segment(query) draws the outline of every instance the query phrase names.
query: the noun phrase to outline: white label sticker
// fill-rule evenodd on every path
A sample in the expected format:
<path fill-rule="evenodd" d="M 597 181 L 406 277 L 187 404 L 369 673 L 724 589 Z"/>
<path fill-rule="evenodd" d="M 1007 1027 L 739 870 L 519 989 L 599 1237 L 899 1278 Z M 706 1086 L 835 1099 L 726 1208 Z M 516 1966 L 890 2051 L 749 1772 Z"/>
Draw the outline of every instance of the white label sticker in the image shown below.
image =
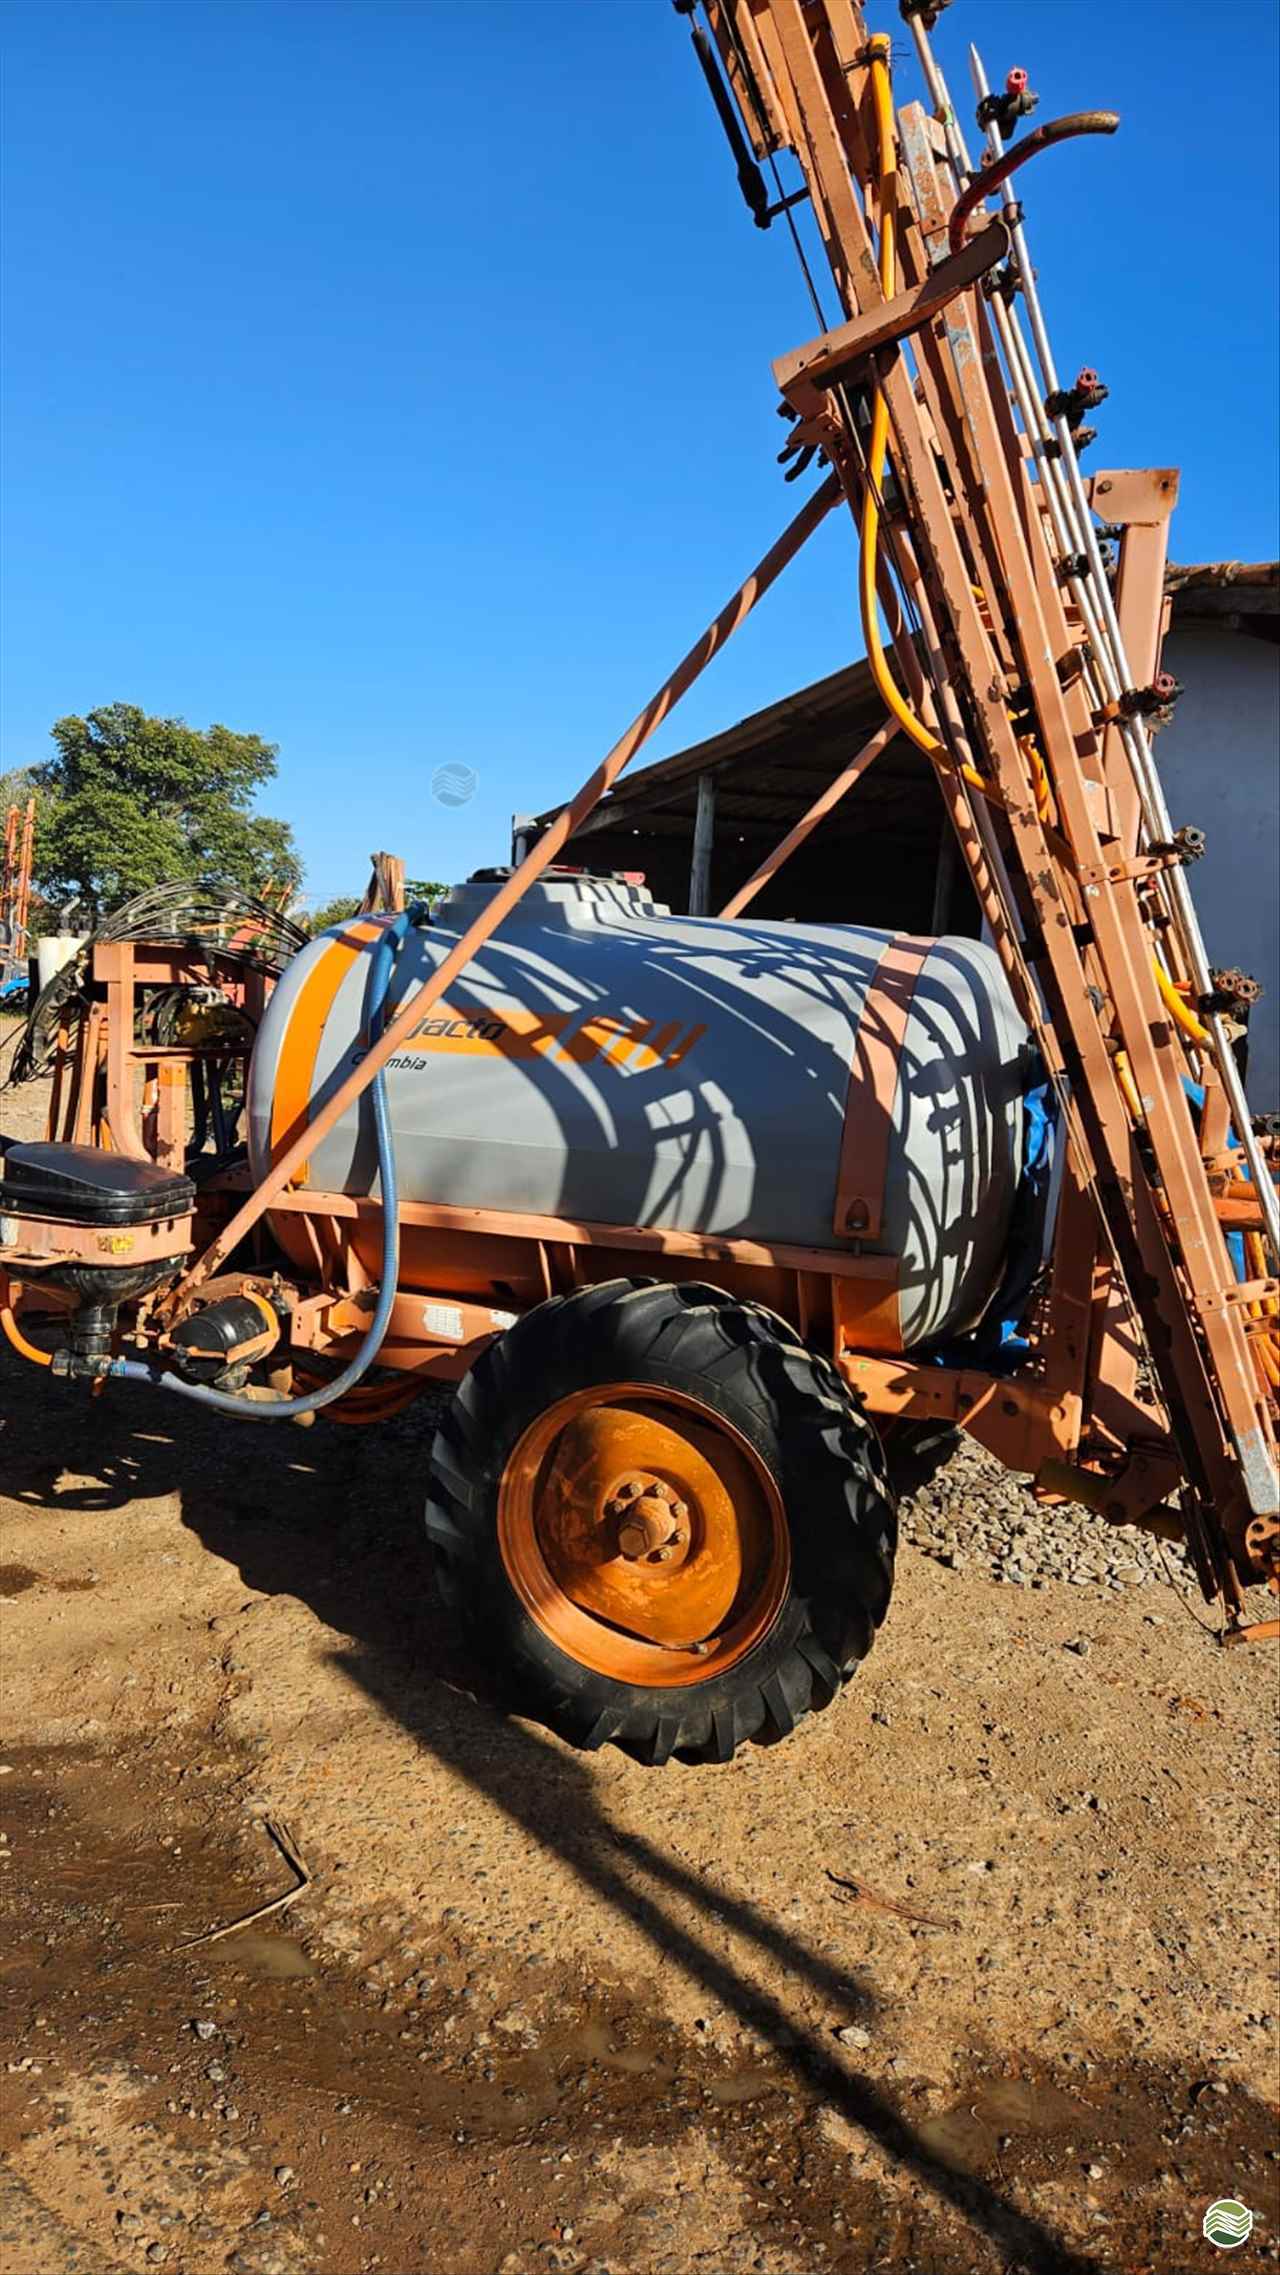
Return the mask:
<path fill-rule="evenodd" d="M 456 1306 L 429 1304 L 424 1309 L 423 1320 L 428 1333 L 434 1336 L 460 1341 L 463 1337 L 463 1322 L 461 1310 Z"/>

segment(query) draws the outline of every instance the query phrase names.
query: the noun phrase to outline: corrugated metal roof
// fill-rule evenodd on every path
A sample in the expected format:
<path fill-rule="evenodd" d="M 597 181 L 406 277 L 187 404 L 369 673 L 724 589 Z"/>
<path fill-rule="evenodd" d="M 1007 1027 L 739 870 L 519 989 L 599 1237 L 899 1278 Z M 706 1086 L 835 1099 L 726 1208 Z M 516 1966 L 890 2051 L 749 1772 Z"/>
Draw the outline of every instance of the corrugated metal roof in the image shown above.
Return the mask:
<path fill-rule="evenodd" d="M 1169 563 L 1165 576 L 1165 591 L 1175 594 L 1194 589 L 1247 588 L 1252 592 L 1270 587 L 1280 596 L 1280 561 L 1253 563 L 1225 561 L 1216 563 L 1180 565 Z"/>
<path fill-rule="evenodd" d="M 687 835 L 696 803 L 698 777 L 710 771 L 717 777 L 718 821 L 726 825 L 784 828 L 830 781 L 884 717 L 867 662 L 860 661 L 780 699 L 710 738 L 624 776 L 575 837 L 574 843 L 643 821 L 646 831 Z M 862 811 L 866 794 L 876 797 L 878 811 L 900 806 L 908 813 L 930 771 L 927 763 L 902 737 L 890 744 L 859 789 Z M 838 808 L 826 827 L 839 828 L 843 814 Z"/>

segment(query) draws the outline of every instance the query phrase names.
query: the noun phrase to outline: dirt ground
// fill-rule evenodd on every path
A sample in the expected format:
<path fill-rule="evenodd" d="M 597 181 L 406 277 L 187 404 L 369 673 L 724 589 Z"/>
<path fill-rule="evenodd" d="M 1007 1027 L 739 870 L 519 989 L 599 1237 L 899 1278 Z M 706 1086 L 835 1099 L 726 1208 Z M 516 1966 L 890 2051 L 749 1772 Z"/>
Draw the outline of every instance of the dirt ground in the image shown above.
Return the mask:
<path fill-rule="evenodd" d="M 1178 2275 L 1227 2262 L 1199 2233 L 1208 2203 L 1235 2195 L 1255 2212 L 1241 2267 L 1278 2260 L 1275 1660 L 1267 1650 L 1223 1652 L 1172 1589 L 1117 1593 L 1051 1582 L 1033 1594 L 902 1550 L 895 1603 L 873 1656 L 841 1701 L 785 1742 L 720 1767 L 643 1770 L 612 1750 L 588 1757 L 495 1710 L 436 1598 L 421 1533 L 430 1403 L 383 1430 L 238 1426 L 120 1385 L 94 1401 L 0 1355 L 0 1639 L 3 1649 L 0 2268 L 4 2274 L 505 2275 L 556 2269 L 625 2275 L 814 2275 L 814 2270 Z M 293 1887 L 292 1840 L 311 1882 L 287 1908 L 220 1941 L 197 1940 Z"/>

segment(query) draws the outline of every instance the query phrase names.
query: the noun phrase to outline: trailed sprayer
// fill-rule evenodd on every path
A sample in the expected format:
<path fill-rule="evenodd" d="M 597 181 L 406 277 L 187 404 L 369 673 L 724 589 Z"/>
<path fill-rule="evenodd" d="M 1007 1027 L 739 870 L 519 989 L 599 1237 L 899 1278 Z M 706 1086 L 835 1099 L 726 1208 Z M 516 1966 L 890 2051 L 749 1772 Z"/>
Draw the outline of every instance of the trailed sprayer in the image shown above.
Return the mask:
<path fill-rule="evenodd" d="M 1026 214 L 1059 143 L 1116 130 L 1105 110 L 1027 124 L 1035 103 L 1019 70 L 994 94 L 974 53 L 974 154 L 930 41 L 942 0 L 901 0 L 924 97 L 895 104 L 889 38 L 847 0 L 714 0 L 681 6 L 755 223 L 783 225 L 804 261 L 821 328 L 774 363 L 788 474 L 817 486 L 587 783 L 514 869 L 479 872 L 429 911 L 374 892 L 361 915 L 306 944 L 267 909 L 225 895 L 134 904 L 93 939 L 34 1005 L 21 1071 L 55 1070 L 47 1141 L 7 1146 L 0 1183 L 0 1325 L 23 1357 L 74 1382 L 203 1402 L 239 1422 L 377 1423 L 433 1382 L 454 1386 L 434 1438 L 426 1527 L 443 1589 L 511 1700 L 586 1746 L 614 1740 L 648 1761 L 718 1759 L 830 1702 L 869 1647 L 892 1588 L 896 1514 L 881 1443 L 886 1426 L 966 1429 L 1041 1490 L 1184 1542 L 1229 1642 L 1276 1629 L 1245 1620 L 1246 1589 L 1280 1573 L 1275 1442 L 1279 1372 L 1275 1133 L 1250 1115 L 1231 1039 L 1240 977 L 1210 971 L 1188 881 L 1200 834 L 1167 810 L 1151 740 L 1178 692 L 1159 664 L 1170 473 L 1115 471 L 1087 480 L 1079 459 L 1106 388 L 1092 369 L 1061 383 L 1038 299 Z M 718 917 L 672 915 L 632 876 L 590 876 L 560 861 L 572 834 L 817 527 L 846 507 L 854 520 L 862 632 L 885 720 L 815 808 Z M 983 917 L 982 941 L 753 917 L 751 896 L 896 735 L 927 754 Z M 818 295 L 798 212 L 827 272 Z"/>

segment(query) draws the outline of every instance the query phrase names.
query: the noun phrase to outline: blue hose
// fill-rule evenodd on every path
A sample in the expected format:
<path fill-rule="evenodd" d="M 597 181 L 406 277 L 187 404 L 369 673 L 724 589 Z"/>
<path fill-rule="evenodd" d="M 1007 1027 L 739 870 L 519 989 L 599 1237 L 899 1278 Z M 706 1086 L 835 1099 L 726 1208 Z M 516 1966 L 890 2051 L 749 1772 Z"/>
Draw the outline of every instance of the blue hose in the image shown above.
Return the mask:
<path fill-rule="evenodd" d="M 386 1334 L 397 1289 L 399 1256 L 399 1221 L 395 1155 L 388 1110 L 384 1070 L 378 1070 L 370 1088 L 383 1216 L 383 1244 L 378 1301 L 359 1349 L 338 1376 L 309 1394 L 277 1400 L 250 1400 L 132 1360 L 114 1359 L 107 1370 L 110 1377 L 145 1383 L 245 1420 L 270 1421 L 297 1419 L 331 1405 L 360 1381 L 374 1360 Z M 420 911 L 416 906 L 402 913 L 383 931 L 375 947 L 370 977 L 368 1026 L 371 1044 L 383 1030 L 386 998 L 397 952 Z"/>

